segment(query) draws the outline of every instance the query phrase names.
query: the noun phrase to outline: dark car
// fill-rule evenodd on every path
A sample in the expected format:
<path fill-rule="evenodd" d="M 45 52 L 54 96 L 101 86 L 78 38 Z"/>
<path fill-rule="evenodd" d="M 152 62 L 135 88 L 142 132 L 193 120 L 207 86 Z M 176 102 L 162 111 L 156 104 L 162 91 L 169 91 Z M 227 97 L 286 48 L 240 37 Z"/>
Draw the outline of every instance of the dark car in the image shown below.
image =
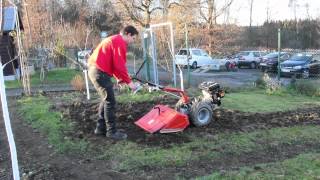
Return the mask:
<path fill-rule="evenodd" d="M 299 76 L 297 77 L 307 78 L 311 76 L 318 76 L 320 73 L 320 54 L 302 53 L 298 53 L 293 56 L 289 59 L 280 64 L 281 70 L 281 75 L 284 76 L 290 76 L 290 77 L 294 75 Z"/>
<path fill-rule="evenodd" d="M 278 59 L 279 53 L 277 52 L 272 52 L 274 53 L 270 53 L 262 57 L 262 59 L 259 65 L 261 71 L 266 72 L 277 72 L 278 70 Z M 286 52 L 280 52 L 280 62 L 282 62 L 289 59 L 292 55 L 290 53 Z"/>

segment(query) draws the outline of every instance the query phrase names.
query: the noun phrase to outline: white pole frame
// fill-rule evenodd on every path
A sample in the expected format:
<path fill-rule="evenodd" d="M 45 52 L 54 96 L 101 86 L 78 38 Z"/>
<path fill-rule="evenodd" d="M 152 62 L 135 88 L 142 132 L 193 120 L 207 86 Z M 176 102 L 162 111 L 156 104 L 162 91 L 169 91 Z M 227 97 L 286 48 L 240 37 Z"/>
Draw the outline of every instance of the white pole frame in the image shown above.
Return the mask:
<path fill-rule="evenodd" d="M 167 23 L 162 23 L 150 25 L 150 28 L 149 28 L 144 31 L 150 31 L 152 47 L 154 49 L 155 47 L 154 42 L 153 29 L 163 26 L 169 26 L 170 30 L 170 32 L 171 48 L 172 48 L 170 52 L 171 52 L 172 57 L 173 61 L 173 80 L 175 88 L 177 86 L 176 75 L 176 65 L 174 45 L 174 41 L 173 26 L 171 22 L 165 22 Z M 154 53 L 155 51 L 153 50 L 153 57 L 152 55 L 153 60 L 154 72 L 154 76 L 156 79 L 158 73 L 157 66 L 157 61 L 156 56 Z M 183 75 L 182 77 L 180 73 L 181 83 L 181 90 L 183 90 Z"/>
<path fill-rule="evenodd" d="M 16 147 L 12 131 L 10 119 L 9 114 L 7 101 L 6 96 L 4 80 L 4 76 L 3 72 L 4 68 L 8 63 L 7 63 L 2 66 L 1 60 L 1 56 L 0 58 L 0 91 L 1 97 L 2 109 L 5 125 L 6 132 L 9 144 L 11 159 L 12 165 L 12 169 L 14 180 L 20 180 L 19 170 Z"/>
<path fill-rule="evenodd" d="M 88 71 L 89 70 L 85 69 L 83 71 L 85 78 L 86 88 L 87 96 L 87 100 L 90 100 L 90 92 L 89 88 L 88 75 Z"/>

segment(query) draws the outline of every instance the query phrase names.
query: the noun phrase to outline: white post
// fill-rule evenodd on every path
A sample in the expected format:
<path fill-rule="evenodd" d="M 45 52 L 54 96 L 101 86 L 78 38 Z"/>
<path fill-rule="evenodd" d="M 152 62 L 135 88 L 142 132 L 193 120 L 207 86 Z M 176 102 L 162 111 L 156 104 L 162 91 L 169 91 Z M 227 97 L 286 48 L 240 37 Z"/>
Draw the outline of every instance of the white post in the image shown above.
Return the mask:
<path fill-rule="evenodd" d="M 174 44 L 173 31 L 173 27 L 172 23 L 169 23 L 170 28 L 171 42 L 172 53 L 173 61 L 173 72 L 174 76 L 173 74 L 174 78 L 173 76 L 174 80 L 174 84 L 175 88 L 177 86 L 176 75 L 176 65 L 175 61 L 176 63 L 175 55 Z M 181 90 L 185 90 L 183 88 L 183 75 L 180 76 L 181 84 L 182 84 L 181 86 Z"/>
<path fill-rule="evenodd" d="M 0 60 L 0 89 L 1 97 L 2 109 L 5 125 L 5 127 L 9 144 L 10 152 L 11 156 L 12 168 L 14 180 L 20 180 L 18 163 L 17 156 L 16 148 L 14 139 L 12 131 L 8 108 L 7 103 L 5 88 L 3 71 L 4 67 L 3 68 L 1 61 L 1 57 Z"/>
<path fill-rule="evenodd" d="M 180 88 L 183 92 L 184 90 L 184 83 L 183 76 L 183 72 L 180 68 L 179 71 L 180 69 L 180 74 L 179 72 L 181 82 L 180 85 L 181 83 L 181 88 Z"/>
<path fill-rule="evenodd" d="M 152 51 L 153 67 L 153 74 L 154 80 L 154 84 L 159 85 L 158 73 L 157 64 L 157 54 L 156 47 L 155 36 L 151 28 L 150 31 L 151 38 Z"/>
<path fill-rule="evenodd" d="M 87 99 L 90 100 L 89 84 L 88 81 L 88 70 L 86 69 L 83 70 L 85 77 L 86 89 L 87 95 Z"/>

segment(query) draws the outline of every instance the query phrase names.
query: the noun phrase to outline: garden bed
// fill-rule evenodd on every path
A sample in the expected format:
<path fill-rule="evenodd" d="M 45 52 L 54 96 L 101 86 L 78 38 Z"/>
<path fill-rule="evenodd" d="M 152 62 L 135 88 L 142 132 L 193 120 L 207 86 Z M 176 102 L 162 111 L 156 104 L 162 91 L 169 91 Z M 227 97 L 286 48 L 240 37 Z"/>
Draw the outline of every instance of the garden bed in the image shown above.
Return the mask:
<path fill-rule="evenodd" d="M 287 161 L 295 161 L 295 158 L 308 153 L 320 153 L 320 140 L 316 137 L 320 136 L 319 126 L 320 122 L 320 115 L 319 106 L 311 105 L 288 111 L 251 113 L 222 108 L 214 110 L 214 121 L 208 126 L 199 128 L 191 126 L 182 132 L 169 134 L 149 134 L 138 127 L 133 123 L 144 115 L 154 106 L 158 104 L 164 104 L 173 107 L 178 100 L 168 95 L 158 94 L 146 101 L 134 101 L 118 102 L 117 107 L 117 126 L 128 134 L 128 140 L 118 142 L 104 137 L 92 135 L 97 117 L 98 100 L 95 95 L 92 100 L 86 100 L 84 96 L 74 95 L 70 93 L 50 93 L 45 95 L 46 100 L 50 101 L 51 105 L 49 109 L 50 113 L 57 112 L 61 114 L 60 121 L 72 125 L 72 130 L 64 131 L 63 137 L 74 142 L 88 142 L 88 149 L 83 152 L 71 151 L 59 154 L 55 149 L 55 144 L 48 143 L 47 134 L 24 122 L 25 116 L 20 116 L 15 113 L 18 109 L 16 99 L 11 99 L 10 108 L 17 146 L 21 172 L 26 179 L 134 179 L 167 179 L 203 177 L 215 173 L 223 176 L 230 171 L 239 171 L 243 168 L 250 167 L 255 171 L 264 171 L 265 165 Z M 9 153 L 0 155 L 0 177 L 6 178 L 10 177 L 10 162 Z M 2 130 L 1 137 L 1 142 L 5 142 Z M 6 151 L 9 147 L 5 144 Z M 2 120 L 0 124 L 3 130 Z"/>

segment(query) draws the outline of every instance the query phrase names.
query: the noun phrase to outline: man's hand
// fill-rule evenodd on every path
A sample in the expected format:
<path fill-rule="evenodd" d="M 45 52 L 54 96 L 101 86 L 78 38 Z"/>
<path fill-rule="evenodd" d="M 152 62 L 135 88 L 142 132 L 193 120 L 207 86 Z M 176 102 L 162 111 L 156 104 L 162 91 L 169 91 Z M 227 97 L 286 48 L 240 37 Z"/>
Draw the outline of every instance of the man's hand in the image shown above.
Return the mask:
<path fill-rule="evenodd" d="M 137 82 L 133 83 L 132 82 L 128 84 L 131 89 L 133 93 L 134 94 L 135 94 L 144 87 L 142 86 L 141 85 L 141 84 Z"/>
<path fill-rule="evenodd" d="M 131 82 L 128 84 L 128 85 L 132 91 L 135 91 L 137 89 L 137 85 L 135 83 Z"/>
<path fill-rule="evenodd" d="M 120 91 L 121 91 L 125 89 L 125 84 L 121 81 L 117 79 L 116 88 Z"/>

